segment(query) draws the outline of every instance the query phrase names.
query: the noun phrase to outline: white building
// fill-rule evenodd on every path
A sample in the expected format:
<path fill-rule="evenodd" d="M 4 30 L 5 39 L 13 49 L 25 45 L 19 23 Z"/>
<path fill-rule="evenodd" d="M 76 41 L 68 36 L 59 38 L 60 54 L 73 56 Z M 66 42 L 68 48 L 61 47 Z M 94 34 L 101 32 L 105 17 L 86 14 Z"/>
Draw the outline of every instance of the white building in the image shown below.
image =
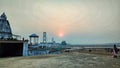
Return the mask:
<path fill-rule="evenodd" d="M 10 25 L 8 19 L 7 21 L 7 17 L 4 12 L 0 17 L 0 39 L 3 39 L 12 38 L 12 33 Z"/>

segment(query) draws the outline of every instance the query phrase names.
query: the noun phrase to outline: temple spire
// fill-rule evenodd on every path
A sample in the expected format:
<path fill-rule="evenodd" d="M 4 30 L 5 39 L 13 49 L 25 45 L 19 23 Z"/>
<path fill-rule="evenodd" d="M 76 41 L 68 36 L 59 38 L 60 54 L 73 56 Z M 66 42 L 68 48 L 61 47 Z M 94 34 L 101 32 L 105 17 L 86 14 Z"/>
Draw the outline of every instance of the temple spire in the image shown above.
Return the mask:
<path fill-rule="evenodd" d="M 3 13 L 0 17 L 0 39 L 3 39 L 12 38 L 12 33 L 10 25 L 8 19 L 7 21 L 7 17 L 5 13 L 3 11 Z"/>
<path fill-rule="evenodd" d="M 4 11 L 2 15 L 1 14 L 1 19 L 5 19 L 6 21 L 7 17 L 5 13 Z"/>

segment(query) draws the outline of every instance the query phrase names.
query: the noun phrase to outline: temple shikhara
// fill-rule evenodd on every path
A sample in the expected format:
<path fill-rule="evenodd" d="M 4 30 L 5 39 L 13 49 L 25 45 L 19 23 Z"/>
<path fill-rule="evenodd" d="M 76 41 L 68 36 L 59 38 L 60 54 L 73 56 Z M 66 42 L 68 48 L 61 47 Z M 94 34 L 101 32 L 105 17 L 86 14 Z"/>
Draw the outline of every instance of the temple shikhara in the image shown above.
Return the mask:
<path fill-rule="evenodd" d="M 28 40 L 25 40 L 17 39 L 18 35 L 14 35 L 11 30 L 10 24 L 5 13 L 3 12 L 0 17 L 0 57 L 8 57 L 12 56 L 10 57 L 15 56 L 27 56 L 28 46 Z M 14 38 L 15 37 L 17 38 Z"/>
<path fill-rule="evenodd" d="M 3 11 L 3 13 L 0 17 L 0 39 L 5 39 L 12 38 L 12 33 L 10 25 L 8 19 L 7 21 L 7 17 L 5 13 Z"/>

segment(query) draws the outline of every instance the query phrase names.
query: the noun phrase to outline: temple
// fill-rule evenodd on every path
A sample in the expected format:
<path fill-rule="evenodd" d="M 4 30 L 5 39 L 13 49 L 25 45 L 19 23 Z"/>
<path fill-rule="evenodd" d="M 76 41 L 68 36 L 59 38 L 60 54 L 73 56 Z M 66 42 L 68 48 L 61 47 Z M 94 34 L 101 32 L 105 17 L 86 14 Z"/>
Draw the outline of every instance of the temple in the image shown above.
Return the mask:
<path fill-rule="evenodd" d="M 5 13 L 3 13 L 0 17 L 0 40 L 4 40 L 7 39 L 12 38 L 12 33 L 10 25 L 8 19 L 7 21 L 7 17 Z"/>

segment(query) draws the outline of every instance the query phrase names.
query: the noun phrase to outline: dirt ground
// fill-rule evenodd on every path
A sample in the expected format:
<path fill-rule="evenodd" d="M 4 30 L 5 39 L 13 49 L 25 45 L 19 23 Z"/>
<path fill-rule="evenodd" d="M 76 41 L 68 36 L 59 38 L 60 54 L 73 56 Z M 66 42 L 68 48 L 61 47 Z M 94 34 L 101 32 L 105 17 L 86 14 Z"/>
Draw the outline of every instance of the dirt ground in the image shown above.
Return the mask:
<path fill-rule="evenodd" d="M 120 68 L 120 57 L 116 58 L 112 58 L 112 56 L 109 56 L 94 54 L 81 53 L 77 52 L 71 52 L 73 53 L 68 53 L 53 55 L 55 54 L 49 55 L 36 56 L 22 57 L 18 57 L 4 58 L 0 58 L 0 68 Z"/>

